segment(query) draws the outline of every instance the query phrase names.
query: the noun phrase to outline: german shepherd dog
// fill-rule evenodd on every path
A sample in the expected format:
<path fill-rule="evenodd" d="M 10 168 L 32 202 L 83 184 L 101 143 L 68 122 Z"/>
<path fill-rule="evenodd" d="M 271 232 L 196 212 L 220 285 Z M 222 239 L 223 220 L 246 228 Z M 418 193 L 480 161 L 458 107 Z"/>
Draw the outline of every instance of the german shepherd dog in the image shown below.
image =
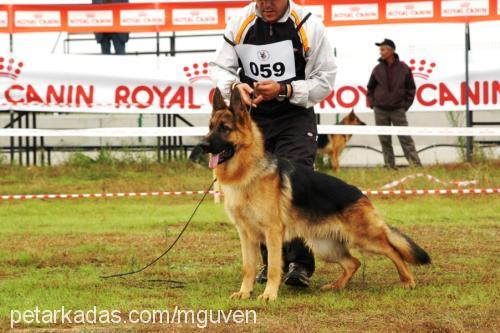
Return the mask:
<path fill-rule="evenodd" d="M 340 170 L 339 157 L 341 153 L 352 136 L 351 134 L 332 134 L 328 135 L 318 135 L 318 150 L 320 154 L 327 154 L 331 156 L 331 161 L 332 169 L 337 172 Z M 340 125 L 365 125 L 367 124 L 360 120 L 354 112 L 354 109 L 340 121 Z"/>
<path fill-rule="evenodd" d="M 208 133 L 201 143 L 204 150 L 210 153 L 209 166 L 215 169 L 216 176 L 224 193 L 225 210 L 237 229 L 241 244 L 243 267 L 243 279 L 240 290 L 232 294 L 231 298 L 248 299 L 253 291 L 259 255 L 259 243 L 265 243 L 268 250 L 268 281 L 264 291 L 258 298 L 264 300 L 275 300 L 278 294 L 282 269 L 282 245 L 285 240 L 297 237 L 304 238 L 314 253 L 328 262 L 338 263 L 344 270 L 338 281 L 324 285 L 321 290 L 343 289 L 360 266 L 360 261 L 350 254 L 349 247 L 355 246 L 367 251 L 387 256 L 395 264 L 404 288 L 415 288 L 415 282 L 405 262 L 418 265 L 430 263 L 430 256 L 411 239 L 397 230 L 386 225 L 370 201 L 359 189 L 340 180 L 265 153 L 263 136 L 247 110 L 237 89 L 233 90 L 228 107 L 217 88 L 213 98 L 213 108 Z"/>

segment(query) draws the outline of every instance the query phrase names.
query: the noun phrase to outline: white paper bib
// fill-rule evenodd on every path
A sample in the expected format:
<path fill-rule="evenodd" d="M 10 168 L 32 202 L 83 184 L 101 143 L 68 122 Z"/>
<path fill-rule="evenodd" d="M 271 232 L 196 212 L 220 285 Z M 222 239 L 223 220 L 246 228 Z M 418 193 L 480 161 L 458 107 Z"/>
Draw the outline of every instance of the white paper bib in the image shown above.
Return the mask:
<path fill-rule="evenodd" d="M 295 61 L 293 49 L 293 45 L 291 40 L 284 41 L 263 45 L 241 44 L 234 46 L 242 65 L 246 76 L 258 81 L 267 80 L 271 80 L 279 82 L 294 78 L 296 75 Z"/>

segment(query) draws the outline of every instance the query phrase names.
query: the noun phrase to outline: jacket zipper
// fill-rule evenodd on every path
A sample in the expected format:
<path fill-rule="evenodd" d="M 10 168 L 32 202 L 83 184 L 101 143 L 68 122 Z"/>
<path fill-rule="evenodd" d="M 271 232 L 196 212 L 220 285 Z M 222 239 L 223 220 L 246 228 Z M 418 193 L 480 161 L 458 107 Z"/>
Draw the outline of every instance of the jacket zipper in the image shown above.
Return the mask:
<path fill-rule="evenodd" d="M 269 34 L 271 38 L 273 35 L 273 33 L 272 24 L 269 24 Z"/>
<path fill-rule="evenodd" d="M 389 92 L 392 92 L 392 76 L 391 67 L 390 69 L 389 64 L 386 64 L 386 69 L 387 83 Z"/>

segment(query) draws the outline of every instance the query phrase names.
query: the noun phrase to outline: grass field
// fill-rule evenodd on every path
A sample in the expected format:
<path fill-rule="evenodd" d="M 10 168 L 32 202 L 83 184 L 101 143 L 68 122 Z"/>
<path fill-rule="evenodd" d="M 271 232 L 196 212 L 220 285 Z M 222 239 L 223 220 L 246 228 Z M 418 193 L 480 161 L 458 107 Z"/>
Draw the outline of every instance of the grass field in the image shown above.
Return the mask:
<path fill-rule="evenodd" d="M 310 289 L 299 289 L 283 286 L 278 301 L 264 304 L 253 297 L 250 301 L 229 300 L 228 295 L 239 288 L 241 256 L 237 234 L 225 215 L 222 207 L 208 200 L 203 204 L 186 233 L 170 255 L 144 273 L 126 278 L 102 280 L 99 275 L 137 268 L 155 257 L 173 240 L 190 214 L 199 197 L 181 197 L 59 200 L 0 202 L 0 330 L 9 330 L 11 310 L 56 309 L 116 309 L 125 314 L 134 309 L 172 309 L 176 306 L 183 309 L 254 309 L 257 314 L 257 323 L 245 325 L 209 325 L 206 330 L 220 332 L 463 332 L 494 332 L 500 330 L 499 268 L 500 195 L 488 195 L 404 197 L 400 198 L 372 198 L 389 223 L 405 231 L 431 254 L 434 264 L 423 267 L 411 267 L 417 282 L 416 290 L 401 289 L 396 271 L 389 259 L 356 253 L 364 265 L 345 291 L 322 293 L 318 287 L 336 278 L 340 271 L 339 267 L 319 263 Z M 201 190 L 209 184 L 210 174 L 206 168 L 177 162 L 165 165 L 110 162 L 106 163 L 73 164 L 50 168 L 0 167 L 0 194 L 73 193 L 110 191 Z M 500 187 L 500 161 L 475 165 L 453 165 L 393 171 L 381 169 L 348 169 L 341 172 L 340 177 L 361 187 L 375 189 L 390 181 L 415 172 L 429 173 L 444 180 L 477 179 L 480 187 Z M 193 331 L 196 325 L 142 325 L 78 326 L 64 325 L 46 326 L 20 324 L 17 328 L 83 331 Z M 421 178 L 401 188 L 442 188 Z M 168 283 L 169 279 L 185 282 L 182 288 Z M 257 285 L 255 295 L 263 292 L 263 286 Z"/>

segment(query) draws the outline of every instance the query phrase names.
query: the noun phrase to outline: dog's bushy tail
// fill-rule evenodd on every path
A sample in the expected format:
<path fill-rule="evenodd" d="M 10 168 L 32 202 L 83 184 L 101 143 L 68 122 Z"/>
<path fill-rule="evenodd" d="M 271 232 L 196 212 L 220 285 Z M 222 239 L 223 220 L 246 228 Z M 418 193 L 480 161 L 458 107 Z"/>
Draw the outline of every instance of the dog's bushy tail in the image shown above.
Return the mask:
<path fill-rule="evenodd" d="M 387 235 L 390 243 L 398 252 L 402 256 L 404 260 L 414 265 L 423 265 L 431 263 L 431 259 L 427 252 L 423 249 L 417 244 L 409 237 L 401 232 L 397 229 L 389 226 L 388 235 Z"/>

